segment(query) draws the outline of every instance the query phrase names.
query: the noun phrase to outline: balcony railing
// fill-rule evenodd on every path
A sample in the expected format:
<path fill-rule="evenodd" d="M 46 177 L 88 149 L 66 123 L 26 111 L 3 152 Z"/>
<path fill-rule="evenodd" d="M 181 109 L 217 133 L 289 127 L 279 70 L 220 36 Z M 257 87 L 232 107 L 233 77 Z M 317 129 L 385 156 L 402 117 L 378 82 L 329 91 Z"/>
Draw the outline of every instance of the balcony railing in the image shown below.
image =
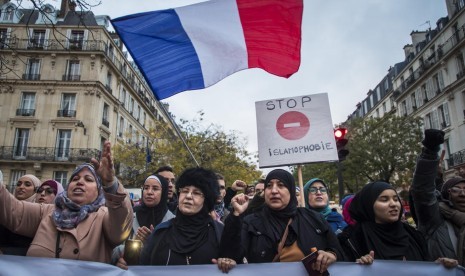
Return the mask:
<path fill-rule="evenodd" d="M 74 75 L 64 74 L 62 80 L 65 81 L 80 81 L 80 75 Z"/>
<path fill-rule="evenodd" d="M 462 150 L 451 154 L 447 160 L 449 168 L 457 166 L 465 163 L 465 149 Z"/>
<path fill-rule="evenodd" d="M 13 147 L 8 147 L 2 146 L 0 149 L 0 160 L 9 160 L 42 161 L 64 161 L 73 162 L 77 161 L 82 162 L 88 162 L 92 158 L 99 158 L 101 153 L 100 150 L 95 149 L 77 148 L 62 149 L 58 148 L 40 147 L 29 147 L 20 149 Z"/>
<path fill-rule="evenodd" d="M 102 124 L 108 128 L 109 126 L 109 121 L 107 119 L 103 118 L 102 120 Z"/>
<path fill-rule="evenodd" d="M 23 74 L 22 77 L 23 80 L 40 80 L 40 74 Z"/>
<path fill-rule="evenodd" d="M 35 114 L 35 109 L 17 109 L 16 112 L 16 116 L 34 116 Z"/>
<path fill-rule="evenodd" d="M 57 117 L 75 117 L 76 115 L 76 110 L 58 110 L 57 113 Z"/>

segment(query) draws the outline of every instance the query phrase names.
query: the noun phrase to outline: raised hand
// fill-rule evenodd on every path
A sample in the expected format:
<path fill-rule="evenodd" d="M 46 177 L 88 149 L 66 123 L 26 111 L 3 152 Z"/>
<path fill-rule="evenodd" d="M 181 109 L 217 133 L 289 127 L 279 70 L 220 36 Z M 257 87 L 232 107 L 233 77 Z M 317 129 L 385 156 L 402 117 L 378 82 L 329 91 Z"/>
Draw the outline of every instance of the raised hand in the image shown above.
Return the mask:
<path fill-rule="evenodd" d="M 240 180 L 235 180 L 231 187 L 232 190 L 237 192 L 238 191 L 243 191 L 247 186 L 247 185 L 244 181 Z"/>
<path fill-rule="evenodd" d="M 112 155 L 111 148 L 111 144 L 108 140 L 104 142 L 102 154 L 100 161 L 99 161 L 94 158 L 91 159 L 91 162 L 95 168 L 96 172 L 102 180 L 102 185 L 105 187 L 109 187 L 113 185 L 115 180 L 115 172 Z"/>
<path fill-rule="evenodd" d="M 234 196 L 231 201 L 231 206 L 233 207 L 234 211 L 233 210 L 233 215 L 238 216 L 244 212 L 247 208 L 249 203 L 249 198 L 244 194 L 239 194 L 235 196 Z"/>
<path fill-rule="evenodd" d="M 445 135 L 444 131 L 435 129 L 426 129 L 424 133 L 425 133 L 425 136 L 423 140 L 422 139 L 422 143 L 427 149 L 438 152 L 440 148 L 440 145 L 444 143 L 444 135 Z"/>

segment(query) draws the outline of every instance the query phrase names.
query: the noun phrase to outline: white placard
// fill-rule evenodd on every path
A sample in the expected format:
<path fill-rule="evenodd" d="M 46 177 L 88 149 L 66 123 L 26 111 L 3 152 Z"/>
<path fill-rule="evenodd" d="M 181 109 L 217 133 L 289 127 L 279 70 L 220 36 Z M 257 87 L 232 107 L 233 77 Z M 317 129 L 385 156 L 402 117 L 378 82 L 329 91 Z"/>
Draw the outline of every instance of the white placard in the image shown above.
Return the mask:
<path fill-rule="evenodd" d="M 334 135 L 328 97 L 327 93 L 317 94 L 268 100 L 256 102 L 257 130 L 258 137 L 259 163 L 259 168 L 301 164 L 326 161 L 338 161 L 337 150 Z"/>

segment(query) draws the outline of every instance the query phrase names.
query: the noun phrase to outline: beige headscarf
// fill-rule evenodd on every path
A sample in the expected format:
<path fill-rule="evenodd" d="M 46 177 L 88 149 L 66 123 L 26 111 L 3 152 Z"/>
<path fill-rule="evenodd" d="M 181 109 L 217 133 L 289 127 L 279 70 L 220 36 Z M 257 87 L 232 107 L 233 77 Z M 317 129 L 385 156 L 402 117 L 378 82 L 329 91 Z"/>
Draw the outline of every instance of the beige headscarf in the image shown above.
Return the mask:
<path fill-rule="evenodd" d="M 25 177 L 30 179 L 30 180 L 33 184 L 35 188 L 36 191 L 41 184 L 41 180 L 34 175 L 30 174 L 26 174 L 26 175 L 21 176 L 21 178 Z M 25 201 L 30 202 L 34 202 L 36 195 L 36 193 L 35 192 L 32 196 L 24 200 Z"/>

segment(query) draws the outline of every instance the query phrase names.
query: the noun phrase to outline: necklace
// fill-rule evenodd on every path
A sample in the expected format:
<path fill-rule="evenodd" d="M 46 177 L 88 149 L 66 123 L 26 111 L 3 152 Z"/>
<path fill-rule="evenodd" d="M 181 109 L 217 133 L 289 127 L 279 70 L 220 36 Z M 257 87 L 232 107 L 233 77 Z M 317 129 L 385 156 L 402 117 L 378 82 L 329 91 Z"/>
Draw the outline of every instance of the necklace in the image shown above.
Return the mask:
<path fill-rule="evenodd" d="M 190 265 L 191 256 L 186 255 L 186 264 L 189 265 Z"/>

